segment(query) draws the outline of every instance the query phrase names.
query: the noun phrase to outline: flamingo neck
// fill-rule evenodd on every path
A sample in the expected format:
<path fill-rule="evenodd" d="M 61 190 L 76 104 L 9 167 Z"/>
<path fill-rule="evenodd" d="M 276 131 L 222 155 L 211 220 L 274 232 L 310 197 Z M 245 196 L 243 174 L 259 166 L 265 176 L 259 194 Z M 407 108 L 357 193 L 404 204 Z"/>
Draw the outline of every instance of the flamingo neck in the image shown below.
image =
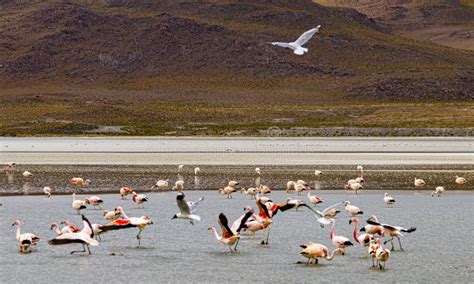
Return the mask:
<path fill-rule="evenodd" d="M 120 210 L 122 215 L 125 219 L 129 219 L 129 217 L 128 217 L 123 209 Z"/>
<path fill-rule="evenodd" d="M 355 223 L 355 225 L 353 233 L 353 236 L 356 242 L 359 242 L 359 237 L 357 233 L 358 224 L 358 220 L 357 220 L 353 222 Z"/>
<path fill-rule="evenodd" d="M 335 249 L 330 255 L 325 258 L 329 261 L 331 261 L 333 259 L 337 251 L 338 253 L 339 249 Z"/>
<path fill-rule="evenodd" d="M 19 239 L 21 234 L 20 231 L 20 224 L 18 224 L 17 227 L 16 234 L 16 238 Z"/>
<path fill-rule="evenodd" d="M 219 234 L 218 234 L 216 229 L 214 228 L 212 228 L 212 232 L 213 232 L 217 240 L 221 240 L 222 238 L 223 237 L 219 236 Z"/>
<path fill-rule="evenodd" d="M 331 226 L 330 235 L 330 236 L 331 241 L 334 237 L 335 233 L 335 221 L 333 221 Z"/>

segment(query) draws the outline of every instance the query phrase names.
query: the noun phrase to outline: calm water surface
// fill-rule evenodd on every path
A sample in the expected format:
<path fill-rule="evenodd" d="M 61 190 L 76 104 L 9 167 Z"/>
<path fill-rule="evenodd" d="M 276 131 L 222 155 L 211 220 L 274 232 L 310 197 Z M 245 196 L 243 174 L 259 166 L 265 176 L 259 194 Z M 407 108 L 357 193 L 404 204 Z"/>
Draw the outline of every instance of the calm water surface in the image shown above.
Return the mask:
<path fill-rule="evenodd" d="M 198 211 L 203 220 L 194 226 L 185 221 L 170 219 L 177 211 L 174 192 L 149 193 L 150 201 L 143 209 L 139 209 L 129 200 L 120 200 L 118 194 L 101 195 L 105 201 L 104 208 L 110 209 L 120 205 L 126 210 L 129 216 L 149 215 L 155 222 L 143 232 L 142 247 L 137 248 L 136 229 L 111 232 L 104 236 L 100 246 L 92 247 L 93 255 L 89 256 L 68 254 L 72 250 L 80 248 L 73 245 L 54 247 L 48 245 L 47 240 L 55 236 L 49 229 L 49 224 L 67 219 L 80 226 L 80 217 L 71 210 L 71 196 L 54 196 L 49 199 L 42 196 L 22 196 L 0 197 L 0 252 L 0 282 L 17 282 L 36 283 L 78 281 L 91 283 L 108 282 L 221 282 L 225 281 L 248 282 L 376 282 L 430 282 L 434 283 L 459 282 L 471 282 L 474 276 L 472 261 L 474 254 L 472 240 L 474 236 L 473 209 L 474 194 L 470 192 L 448 191 L 440 198 L 432 198 L 428 192 L 408 191 L 391 191 L 391 195 L 397 199 L 397 205 L 392 208 L 384 207 L 382 191 L 366 191 L 356 196 L 344 191 L 319 191 L 327 205 L 344 200 L 349 200 L 364 211 L 363 221 L 371 214 L 377 215 L 381 221 L 407 227 L 414 226 L 418 228 L 416 232 L 408 234 L 403 238 L 404 252 L 394 251 L 384 272 L 371 268 L 371 260 L 365 257 L 366 251 L 360 247 L 349 248 L 346 256 L 337 255 L 332 262 L 322 261 L 318 266 L 308 266 L 296 263 L 304 260 L 299 254 L 299 245 L 310 241 L 324 244 L 333 249 L 329 239 L 329 228 L 320 228 L 311 214 L 305 210 L 291 211 L 275 216 L 270 238 L 270 245 L 264 247 L 259 244 L 260 235 L 254 241 L 246 238 L 240 242 L 240 253 L 229 253 L 227 248 L 219 244 L 206 228 L 217 225 L 217 215 L 222 211 L 232 220 L 241 215 L 245 205 L 256 205 L 247 195 L 235 194 L 234 199 L 227 199 L 213 191 L 193 191 L 187 193 L 187 200 L 194 200 L 203 195 L 206 199 Z M 11 221 L 19 217 L 24 223 L 22 230 L 40 235 L 43 239 L 37 246 L 37 252 L 25 255 L 19 254 Z M 348 224 L 349 216 L 344 212 L 337 217 L 336 234 L 351 237 L 353 226 Z M 84 210 L 84 213 L 94 223 L 104 223 L 100 210 Z M 275 201 L 283 201 L 288 196 L 282 192 L 274 192 L 269 196 Z"/>

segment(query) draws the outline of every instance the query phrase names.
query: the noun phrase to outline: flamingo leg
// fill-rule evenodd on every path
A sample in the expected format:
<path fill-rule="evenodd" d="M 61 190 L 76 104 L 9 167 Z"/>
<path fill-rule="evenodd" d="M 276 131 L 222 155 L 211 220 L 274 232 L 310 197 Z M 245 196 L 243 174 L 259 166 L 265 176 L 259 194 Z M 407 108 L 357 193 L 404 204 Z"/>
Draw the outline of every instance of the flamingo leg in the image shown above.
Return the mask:
<path fill-rule="evenodd" d="M 87 247 L 88 254 L 91 255 L 91 251 L 90 250 L 89 245 L 85 246 Z"/>
<path fill-rule="evenodd" d="M 234 251 L 237 252 L 237 247 L 239 243 L 240 239 L 241 238 L 239 238 L 236 243 L 234 247 Z"/>
<path fill-rule="evenodd" d="M 404 250 L 402 246 L 400 237 L 397 237 L 400 247 L 400 250 L 404 251 L 402 250 Z"/>
<path fill-rule="evenodd" d="M 138 240 L 138 246 L 142 245 L 141 244 L 141 234 L 143 230 L 143 229 L 140 228 L 138 233 L 136 237 Z"/>
<path fill-rule="evenodd" d="M 391 237 L 391 239 L 384 242 L 385 245 L 387 242 L 390 242 L 392 246 L 391 248 L 392 252 L 394 250 L 393 237 Z"/>
<path fill-rule="evenodd" d="M 83 245 L 83 250 L 81 251 L 73 251 L 69 254 L 73 254 L 77 252 L 86 252 L 85 246 L 83 243 L 82 247 Z"/>

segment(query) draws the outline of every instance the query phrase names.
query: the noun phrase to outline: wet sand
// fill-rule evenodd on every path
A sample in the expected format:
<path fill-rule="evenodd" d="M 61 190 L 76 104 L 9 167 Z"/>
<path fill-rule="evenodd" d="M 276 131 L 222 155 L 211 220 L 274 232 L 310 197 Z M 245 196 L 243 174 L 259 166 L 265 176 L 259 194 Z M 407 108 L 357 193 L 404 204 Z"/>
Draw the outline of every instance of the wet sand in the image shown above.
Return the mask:
<path fill-rule="evenodd" d="M 339 189 L 344 191 L 344 184 L 350 179 L 357 177 L 359 173 L 355 169 L 355 165 L 348 166 L 338 165 L 300 166 L 261 166 L 262 175 L 257 177 L 253 166 L 200 166 L 201 172 L 198 176 L 194 176 L 194 166 L 185 166 L 181 175 L 177 175 L 177 166 L 173 166 L 99 165 L 19 165 L 15 172 L 4 172 L 3 180 L 0 184 L 0 194 L 42 194 L 42 187 L 47 186 L 52 188 L 54 193 L 71 193 L 76 190 L 84 192 L 118 192 L 119 188 L 127 186 L 141 192 L 150 190 L 158 179 L 170 179 L 170 186 L 178 179 L 185 180 L 185 189 L 190 190 L 215 190 L 226 185 L 230 179 L 240 181 L 242 187 L 252 187 L 259 183 L 267 185 L 276 190 L 283 190 L 286 186 L 287 181 L 302 179 L 310 183 L 311 187 L 326 190 Z M 431 191 L 436 187 L 442 185 L 448 190 L 467 190 L 474 189 L 474 170 L 471 165 L 366 165 L 364 169 L 364 190 L 420 190 L 414 187 L 414 177 L 423 178 L 426 182 L 426 186 L 421 189 Z M 83 177 L 93 181 L 90 185 L 79 188 L 68 183 L 71 177 Z M 467 184 L 460 186 L 454 183 L 455 175 L 463 176 L 468 180 Z M 32 172 L 34 176 L 28 178 L 21 176 L 24 169 Z M 319 177 L 314 176 L 315 168 L 325 173 Z"/>

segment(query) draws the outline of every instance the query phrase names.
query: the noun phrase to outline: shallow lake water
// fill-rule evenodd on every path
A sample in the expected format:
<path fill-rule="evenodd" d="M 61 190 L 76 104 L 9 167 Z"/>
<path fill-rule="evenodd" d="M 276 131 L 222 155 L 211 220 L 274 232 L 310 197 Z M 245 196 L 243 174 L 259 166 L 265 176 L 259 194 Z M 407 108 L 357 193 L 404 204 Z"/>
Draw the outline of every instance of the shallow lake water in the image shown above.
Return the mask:
<path fill-rule="evenodd" d="M 118 194 L 102 194 L 105 210 L 121 205 L 129 216 L 149 215 L 155 223 L 143 231 L 142 246 L 137 249 L 136 230 L 132 228 L 107 233 L 98 247 L 91 247 L 92 255 L 69 255 L 70 250 L 80 249 L 80 245 L 60 246 L 54 247 L 47 244 L 47 240 L 53 238 L 55 234 L 49 230 L 49 224 L 67 219 L 81 227 L 80 217 L 71 210 L 71 195 L 54 195 L 49 199 L 42 196 L 0 196 L 0 252 L 0 278 L 2 282 L 86 282 L 90 283 L 109 282 L 221 282 L 225 281 L 246 282 L 383 282 L 470 282 L 474 278 L 472 240 L 474 236 L 473 209 L 474 194 L 469 191 L 449 191 L 439 198 L 432 198 L 427 191 L 390 191 L 398 203 L 391 209 L 383 204 L 383 191 L 365 191 L 358 195 L 342 191 L 318 191 L 324 200 L 322 207 L 347 199 L 364 211 L 363 220 L 374 213 L 383 222 L 406 227 L 417 227 L 416 231 L 405 236 L 402 241 L 405 251 L 393 251 L 385 272 L 371 267 L 371 260 L 366 257 L 366 250 L 358 246 L 349 248 L 345 256 L 338 255 L 331 261 L 321 260 L 319 265 L 296 264 L 306 260 L 299 255 L 301 244 L 308 242 L 319 242 L 333 249 L 329 236 L 329 227 L 320 228 L 312 214 L 304 208 L 285 212 L 275 216 L 268 247 L 260 245 L 261 234 L 255 239 L 243 238 L 239 245 L 239 252 L 231 253 L 215 239 L 206 228 L 217 225 L 217 215 L 223 211 L 231 221 L 242 215 L 244 206 L 251 205 L 255 208 L 255 201 L 237 192 L 232 199 L 228 199 L 214 191 L 186 191 L 186 200 L 194 200 L 202 196 L 206 197 L 198 212 L 202 219 L 193 226 L 187 221 L 170 219 L 177 211 L 174 192 L 148 193 L 150 200 L 143 209 L 137 209 L 130 199 L 122 201 Z M 42 239 L 32 254 L 20 254 L 15 239 L 15 229 L 10 222 L 17 217 L 23 221 L 22 231 L 38 234 Z M 336 220 L 336 234 L 352 238 L 353 225 L 348 225 L 349 215 L 343 210 Z M 94 223 L 104 223 L 101 210 L 88 209 L 82 212 Z M 275 202 L 284 201 L 288 196 L 283 192 L 275 192 L 269 195 Z M 305 196 L 291 196 L 305 200 Z"/>

